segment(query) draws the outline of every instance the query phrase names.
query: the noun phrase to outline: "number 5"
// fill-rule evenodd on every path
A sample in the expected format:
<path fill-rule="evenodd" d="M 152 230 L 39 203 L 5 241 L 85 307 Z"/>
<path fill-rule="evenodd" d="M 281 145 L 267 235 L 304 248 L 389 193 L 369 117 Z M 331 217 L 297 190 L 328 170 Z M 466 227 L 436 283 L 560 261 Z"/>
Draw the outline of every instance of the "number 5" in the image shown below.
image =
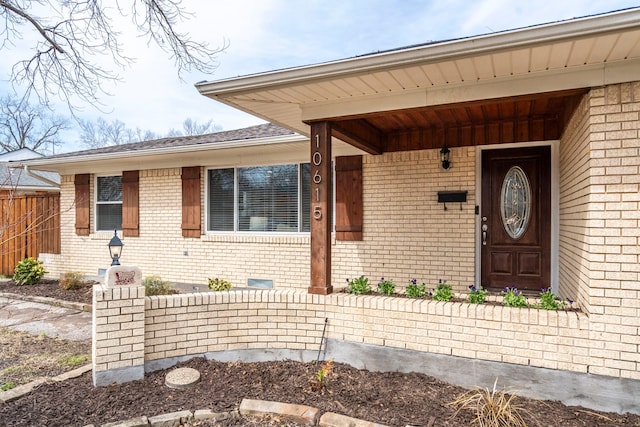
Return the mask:
<path fill-rule="evenodd" d="M 313 215 L 314 219 L 319 220 L 323 217 L 322 216 L 321 206 L 314 206 L 313 213 Z"/>

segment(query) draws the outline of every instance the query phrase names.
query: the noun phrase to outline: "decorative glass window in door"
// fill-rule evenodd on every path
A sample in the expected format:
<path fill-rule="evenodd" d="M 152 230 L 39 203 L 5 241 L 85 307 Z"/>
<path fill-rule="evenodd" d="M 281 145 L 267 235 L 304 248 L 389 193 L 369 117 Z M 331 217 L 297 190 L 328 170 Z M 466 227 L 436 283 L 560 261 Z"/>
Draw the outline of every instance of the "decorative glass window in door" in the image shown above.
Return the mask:
<path fill-rule="evenodd" d="M 500 203 L 500 207 L 501 217 L 505 230 L 511 238 L 516 239 L 520 238 L 526 230 L 529 222 L 531 210 L 531 189 L 529 181 L 524 171 L 519 166 L 514 166 L 507 172 L 502 185 Z"/>

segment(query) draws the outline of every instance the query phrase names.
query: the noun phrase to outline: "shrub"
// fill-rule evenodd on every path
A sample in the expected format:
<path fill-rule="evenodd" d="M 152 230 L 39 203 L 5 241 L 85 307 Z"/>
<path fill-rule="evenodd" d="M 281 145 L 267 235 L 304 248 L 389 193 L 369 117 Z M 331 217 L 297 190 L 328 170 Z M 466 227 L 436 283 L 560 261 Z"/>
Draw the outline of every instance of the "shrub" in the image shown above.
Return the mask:
<path fill-rule="evenodd" d="M 395 285 L 392 281 L 388 280 L 384 280 L 384 276 L 379 283 L 378 286 L 378 292 L 384 294 L 388 295 L 392 295 L 394 293 L 395 289 Z"/>
<path fill-rule="evenodd" d="M 84 276 L 81 272 L 77 272 L 71 271 L 73 272 L 67 272 L 63 274 L 59 281 L 59 285 L 62 289 L 67 290 L 77 290 L 82 288 L 86 286 L 87 282 L 85 280 Z"/>
<path fill-rule="evenodd" d="M 372 292 L 371 284 L 370 284 L 368 279 L 364 275 L 352 280 L 347 279 L 348 284 L 347 288 L 347 292 L 357 295 L 363 294 L 367 294 Z"/>
<path fill-rule="evenodd" d="M 452 287 L 441 280 L 440 280 L 438 285 L 434 291 L 432 295 L 432 299 L 439 301 L 450 301 L 454 296 L 452 291 Z"/>
<path fill-rule="evenodd" d="M 316 392 L 321 391 L 326 385 L 329 374 L 332 372 L 333 363 L 333 359 L 329 359 L 331 360 L 326 361 L 311 379 L 310 378 L 311 389 Z"/>
<path fill-rule="evenodd" d="M 506 391 L 496 392 L 497 378 L 491 391 L 487 388 L 468 391 L 449 404 L 457 408 L 452 418 L 454 417 L 463 409 L 472 409 L 475 413 L 475 419 L 470 423 L 488 427 L 526 427 L 527 425 L 522 415 L 529 412 L 515 403 L 516 395 L 508 395 Z"/>
<path fill-rule="evenodd" d="M 145 277 L 143 281 L 143 285 L 145 288 L 145 292 L 147 296 L 164 295 L 171 294 L 173 290 L 170 282 L 163 281 L 159 276 L 153 276 Z"/>
<path fill-rule="evenodd" d="M 476 287 L 474 286 L 476 285 L 470 285 L 469 288 L 470 290 L 468 298 L 469 302 L 475 304 L 481 304 L 485 302 L 487 294 L 487 291 L 480 286 Z"/>
<path fill-rule="evenodd" d="M 567 303 L 563 301 L 560 301 L 558 297 L 548 288 L 542 288 L 540 295 L 540 303 L 535 306 L 547 310 L 557 310 L 565 307 Z"/>
<path fill-rule="evenodd" d="M 24 259 L 18 263 L 16 267 L 15 267 L 13 279 L 17 285 L 33 285 L 41 280 L 47 272 L 44 267 L 42 262 L 36 259 L 30 257 Z"/>
<path fill-rule="evenodd" d="M 208 281 L 208 288 L 215 291 L 226 291 L 231 290 L 232 286 L 230 282 L 226 280 L 217 278 L 209 278 Z"/>
<path fill-rule="evenodd" d="M 503 305 L 513 307 L 527 307 L 528 305 L 526 297 L 515 287 L 506 287 L 503 291 Z"/>
<path fill-rule="evenodd" d="M 417 279 L 412 279 L 406 289 L 406 296 L 413 298 L 425 298 L 428 294 L 425 283 L 417 284 Z"/>

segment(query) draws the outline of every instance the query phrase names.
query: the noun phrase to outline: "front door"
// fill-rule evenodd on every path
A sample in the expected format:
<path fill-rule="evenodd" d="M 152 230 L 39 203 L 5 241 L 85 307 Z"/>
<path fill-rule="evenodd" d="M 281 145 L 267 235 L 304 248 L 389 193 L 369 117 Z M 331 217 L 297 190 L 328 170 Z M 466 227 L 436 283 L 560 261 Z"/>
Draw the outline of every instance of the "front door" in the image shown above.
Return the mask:
<path fill-rule="evenodd" d="M 537 290 L 550 287 L 550 257 L 551 207 L 550 146 L 523 148 L 486 150 L 482 152 L 482 193 L 480 231 L 481 247 L 481 272 L 482 286 L 486 288 L 499 288 L 514 286 L 522 290 Z"/>

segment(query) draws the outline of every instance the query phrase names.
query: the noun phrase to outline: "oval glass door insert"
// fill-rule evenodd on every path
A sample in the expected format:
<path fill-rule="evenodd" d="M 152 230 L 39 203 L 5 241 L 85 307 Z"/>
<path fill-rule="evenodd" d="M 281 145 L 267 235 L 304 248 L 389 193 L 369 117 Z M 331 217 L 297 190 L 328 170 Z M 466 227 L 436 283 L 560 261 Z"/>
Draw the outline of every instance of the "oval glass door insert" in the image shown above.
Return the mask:
<path fill-rule="evenodd" d="M 531 189 L 528 178 L 523 170 L 519 166 L 514 166 L 507 172 L 502 185 L 500 203 L 500 207 L 501 217 L 505 230 L 511 238 L 516 239 L 520 238 L 526 230 L 529 222 L 531 209 Z"/>

